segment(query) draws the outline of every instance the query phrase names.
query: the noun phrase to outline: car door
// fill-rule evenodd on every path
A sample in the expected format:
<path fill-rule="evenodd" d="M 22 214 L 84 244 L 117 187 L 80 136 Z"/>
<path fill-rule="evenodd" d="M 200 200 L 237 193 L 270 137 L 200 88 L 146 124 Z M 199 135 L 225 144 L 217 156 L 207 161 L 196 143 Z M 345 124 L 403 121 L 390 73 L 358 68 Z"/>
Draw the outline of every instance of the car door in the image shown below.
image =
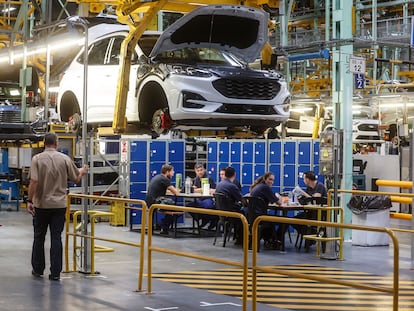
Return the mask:
<path fill-rule="evenodd" d="M 118 65 L 111 56 L 110 52 L 115 38 L 114 37 L 110 37 L 97 41 L 91 45 L 88 57 L 88 120 L 93 122 L 95 119 L 108 121 L 113 120 L 114 106 L 115 102 L 118 70 Z"/>

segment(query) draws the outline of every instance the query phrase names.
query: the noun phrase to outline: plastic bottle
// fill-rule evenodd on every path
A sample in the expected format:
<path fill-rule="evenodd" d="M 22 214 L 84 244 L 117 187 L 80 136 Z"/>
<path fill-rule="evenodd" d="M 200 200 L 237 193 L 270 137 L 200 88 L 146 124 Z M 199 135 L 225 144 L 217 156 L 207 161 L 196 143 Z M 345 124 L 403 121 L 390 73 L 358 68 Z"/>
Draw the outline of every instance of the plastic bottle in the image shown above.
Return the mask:
<path fill-rule="evenodd" d="M 187 177 L 185 181 L 185 192 L 186 194 L 190 194 L 191 192 L 191 178 L 189 177 Z"/>

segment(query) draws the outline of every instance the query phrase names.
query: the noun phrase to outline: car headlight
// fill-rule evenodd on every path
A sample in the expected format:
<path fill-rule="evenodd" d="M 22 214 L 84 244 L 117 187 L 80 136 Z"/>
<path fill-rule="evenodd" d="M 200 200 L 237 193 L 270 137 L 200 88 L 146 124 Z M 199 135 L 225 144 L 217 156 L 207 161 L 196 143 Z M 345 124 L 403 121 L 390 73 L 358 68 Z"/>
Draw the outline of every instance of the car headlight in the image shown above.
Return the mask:
<path fill-rule="evenodd" d="M 195 66 L 177 65 L 169 65 L 166 67 L 170 70 L 170 74 L 175 74 L 191 76 L 199 77 L 203 77 L 207 78 L 212 76 L 212 73 L 207 70 L 202 69 L 194 67 Z"/>

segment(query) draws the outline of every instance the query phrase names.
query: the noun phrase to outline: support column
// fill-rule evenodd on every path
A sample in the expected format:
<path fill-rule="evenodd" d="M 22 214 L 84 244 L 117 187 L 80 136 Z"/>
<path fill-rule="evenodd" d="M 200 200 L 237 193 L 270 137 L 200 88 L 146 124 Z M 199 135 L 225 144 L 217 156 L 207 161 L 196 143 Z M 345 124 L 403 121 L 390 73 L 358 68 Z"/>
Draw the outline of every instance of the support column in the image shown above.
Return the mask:
<path fill-rule="evenodd" d="M 343 153 L 342 170 L 343 174 L 342 178 L 340 188 L 350 190 L 352 187 L 352 112 L 353 76 L 349 71 L 349 58 L 353 53 L 352 34 L 352 18 L 348 18 L 352 15 L 352 6 L 350 6 L 348 0 L 332 0 L 332 38 L 341 43 L 333 49 L 332 71 L 333 75 L 332 92 L 332 100 L 334 116 L 334 127 L 338 129 L 342 129 L 344 133 L 343 140 Z M 344 219 L 345 223 L 351 223 L 351 212 L 345 207 L 350 197 L 342 195 L 340 205 L 344 207 L 345 215 Z M 351 232 L 347 229 L 344 233 L 345 240 L 351 239 Z"/>

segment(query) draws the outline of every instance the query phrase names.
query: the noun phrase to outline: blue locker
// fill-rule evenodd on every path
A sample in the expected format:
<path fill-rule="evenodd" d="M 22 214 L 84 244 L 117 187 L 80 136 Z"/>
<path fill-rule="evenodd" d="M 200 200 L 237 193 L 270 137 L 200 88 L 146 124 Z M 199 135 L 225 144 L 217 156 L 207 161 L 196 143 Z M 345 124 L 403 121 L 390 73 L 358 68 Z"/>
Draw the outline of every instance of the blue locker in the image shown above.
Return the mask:
<path fill-rule="evenodd" d="M 131 162 L 136 161 L 147 161 L 148 153 L 148 145 L 147 141 L 132 141 L 130 144 L 130 160 Z"/>
<path fill-rule="evenodd" d="M 253 180 L 255 180 L 259 177 L 263 175 L 264 175 L 266 168 L 265 164 L 254 164 L 254 171 Z"/>
<path fill-rule="evenodd" d="M 231 166 L 235 169 L 236 175 L 236 179 L 240 179 L 238 180 L 240 181 L 242 185 L 243 184 L 241 180 L 242 176 L 241 167 L 240 163 L 230 163 L 230 167 Z"/>
<path fill-rule="evenodd" d="M 150 180 L 155 176 L 161 173 L 161 169 L 163 164 L 165 164 L 165 162 L 150 162 L 150 173 L 149 180 Z"/>
<path fill-rule="evenodd" d="M 228 163 L 230 160 L 230 143 L 227 141 L 221 141 L 223 142 L 219 142 L 219 153 L 218 155 L 220 165 L 222 163 Z"/>
<path fill-rule="evenodd" d="M 274 193 L 280 193 L 281 192 L 281 188 L 279 186 L 277 187 L 273 186 L 272 189 Z"/>
<path fill-rule="evenodd" d="M 313 165 L 319 165 L 320 149 L 320 142 L 318 141 L 314 141 L 313 146 Z"/>
<path fill-rule="evenodd" d="M 298 163 L 299 165 L 304 164 L 310 164 L 311 162 L 311 142 L 309 141 L 301 141 L 299 142 L 298 143 Z"/>
<path fill-rule="evenodd" d="M 145 183 L 148 180 L 147 175 L 147 166 L 146 162 L 131 162 L 130 165 L 130 181 L 133 182 L 141 182 Z"/>
<path fill-rule="evenodd" d="M 142 192 L 145 191 L 146 191 L 146 183 L 131 183 L 130 186 L 130 198 L 133 199 L 138 199 L 145 200 L 146 196 L 146 194 Z"/>
<path fill-rule="evenodd" d="M 164 141 L 151 141 L 150 144 L 150 161 L 155 162 L 161 162 L 166 163 L 166 142 Z"/>
<path fill-rule="evenodd" d="M 230 162 L 235 163 L 233 162 L 240 163 L 241 161 L 241 142 L 239 141 L 232 141 L 230 145 Z"/>
<path fill-rule="evenodd" d="M 294 165 L 284 165 L 283 168 L 283 186 L 286 187 L 290 187 L 294 188 L 296 185 L 296 172 L 295 174 L 296 166 Z"/>
<path fill-rule="evenodd" d="M 269 164 L 272 164 L 281 163 L 282 155 L 281 141 L 271 141 L 269 147 Z"/>
<path fill-rule="evenodd" d="M 208 162 L 207 165 L 207 172 L 210 177 L 217 183 L 218 181 L 219 168 L 218 167 L 217 162 Z"/>
<path fill-rule="evenodd" d="M 242 186 L 242 187 L 241 191 L 243 195 L 245 195 L 249 193 L 250 191 L 250 185 L 245 185 L 247 186 Z"/>
<path fill-rule="evenodd" d="M 168 145 L 168 160 L 174 167 L 176 162 L 183 162 L 184 160 L 184 152 L 185 146 L 184 141 L 170 141 Z M 175 171 L 177 172 L 181 172 L 176 169 Z"/>
<path fill-rule="evenodd" d="M 291 164 L 296 165 L 296 142 L 289 141 L 285 141 L 283 147 L 283 163 L 286 164 Z"/>
<path fill-rule="evenodd" d="M 242 159 L 243 163 L 253 163 L 254 155 L 254 143 L 252 142 L 244 142 L 242 146 Z"/>
<path fill-rule="evenodd" d="M 306 186 L 303 180 L 303 173 L 310 170 L 310 165 L 299 165 L 298 168 L 298 185 L 302 188 L 306 188 Z"/>
<path fill-rule="evenodd" d="M 211 141 L 207 142 L 207 161 L 210 162 L 217 162 L 218 160 L 218 143 L 216 142 L 209 142 Z"/>
<path fill-rule="evenodd" d="M 242 165 L 241 180 L 240 180 L 242 185 L 249 186 L 253 183 L 253 164 L 249 163 L 246 163 Z"/>
<path fill-rule="evenodd" d="M 280 187 L 281 183 L 281 165 L 279 164 L 271 164 L 269 167 L 269 171 L 273 173 L 274 173 L 275 177 L 274 186 L 276 187 Z"/>
<path fill-rule="evenodd" d="M 267 143 L 263 142 L 256 141 L 254 147 L 254 162 L 257 163 L 266 163 L 266 144 Z"/>

